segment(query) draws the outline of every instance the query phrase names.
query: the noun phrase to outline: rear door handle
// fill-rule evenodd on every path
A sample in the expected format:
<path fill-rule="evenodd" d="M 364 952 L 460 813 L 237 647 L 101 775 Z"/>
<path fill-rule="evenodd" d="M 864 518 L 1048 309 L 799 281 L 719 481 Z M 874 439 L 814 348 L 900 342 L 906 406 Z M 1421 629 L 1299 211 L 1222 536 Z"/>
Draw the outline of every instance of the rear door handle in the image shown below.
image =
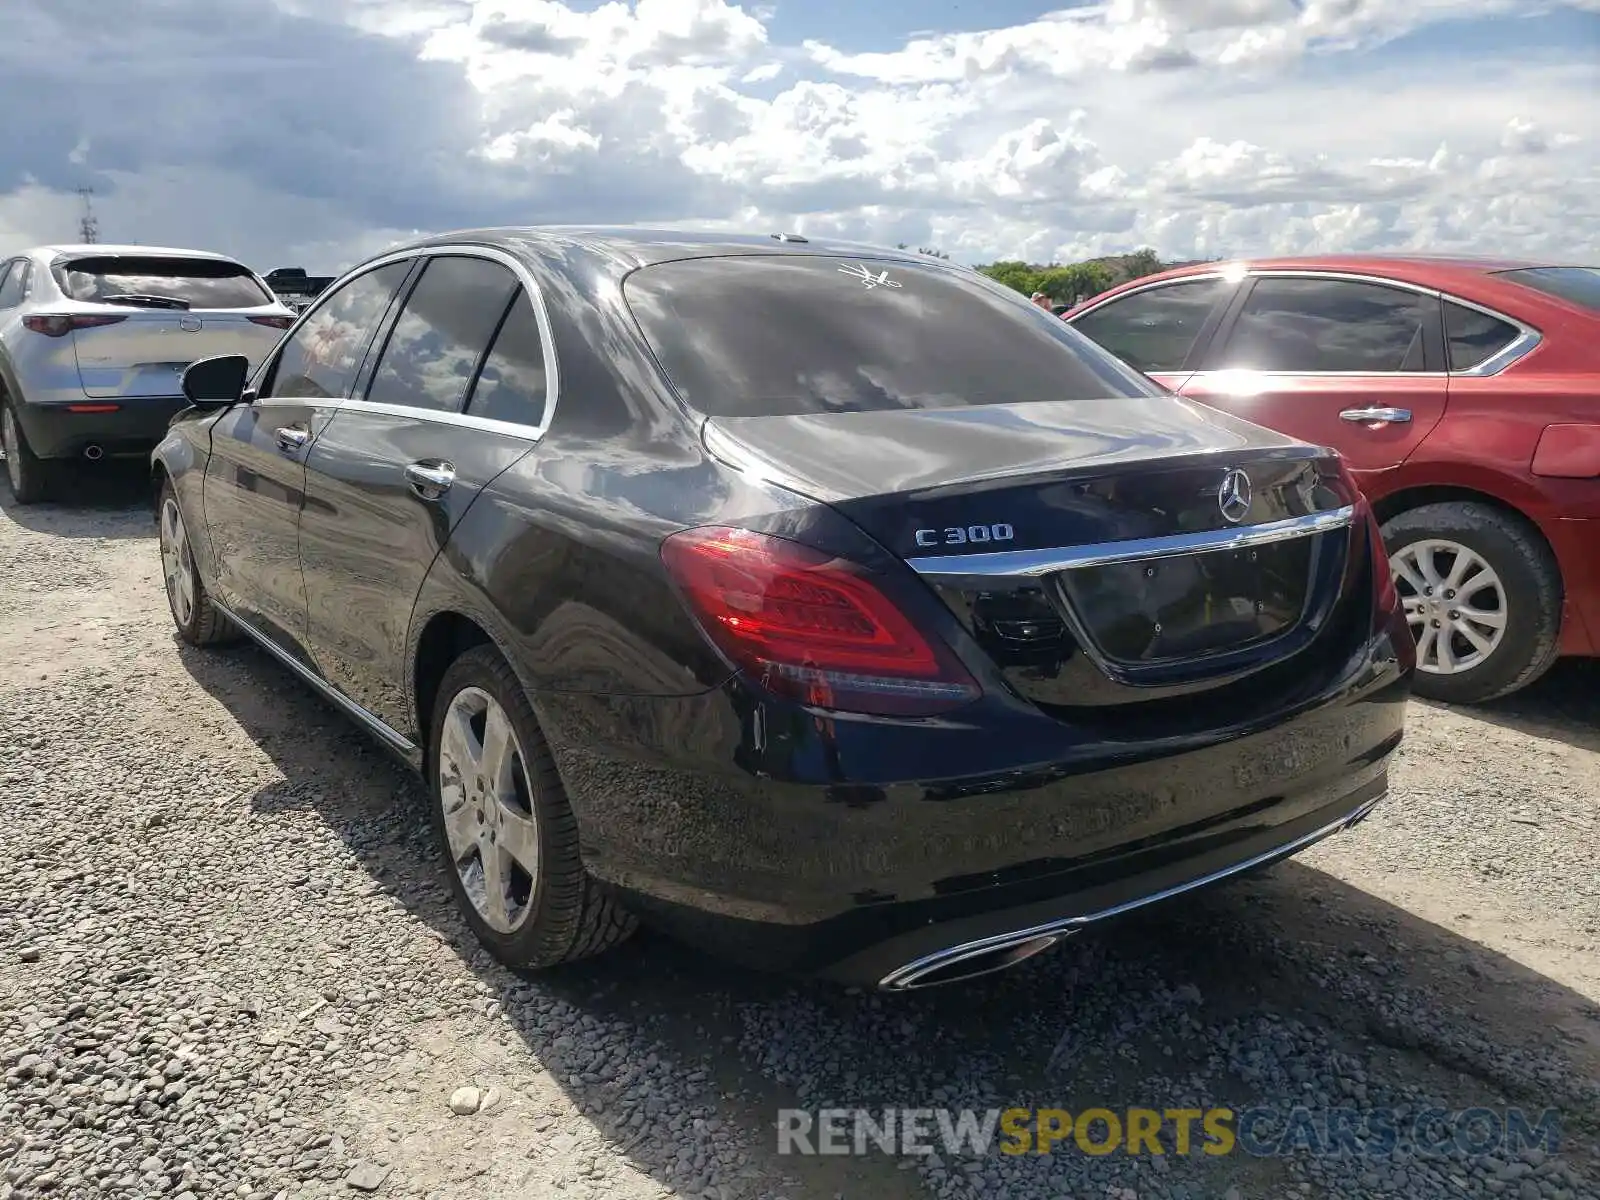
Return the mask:
<path fill-rule="evenodd" d="M 408 464 L 404 470 L 406 479 L 413 492 L 424 500 L 438 500 L 452 487 L 455 476 L 455 468 L 449 462 L 425 461 Z"/>
<path fill-rule="evenodd" d="M 288 426 L 276 429 L 275 434 L 276 441 L 280 450 L 291 454 L 304 447 L 310 439 L 310 430 L 300 426 Z"/>
<path fill-rule="evenodd" d="M 1412 412 L 1407 409 L 1391 407 L 1371 407 L 1358 409 L 1349 409 L 1341 411 L 1339 415 L 1342 420 L 1353 423 L 1375 423 L 1379 424 L 1398 423 L 1409 423 L 1412 419 Z"/>

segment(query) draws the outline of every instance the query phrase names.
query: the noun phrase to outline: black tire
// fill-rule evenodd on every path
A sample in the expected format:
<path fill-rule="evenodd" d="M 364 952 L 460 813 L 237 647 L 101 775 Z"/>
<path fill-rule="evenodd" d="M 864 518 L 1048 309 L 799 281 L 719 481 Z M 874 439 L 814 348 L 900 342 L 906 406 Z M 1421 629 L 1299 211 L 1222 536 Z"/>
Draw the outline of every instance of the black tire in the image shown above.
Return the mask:
<path fill-rule="evenodd" d="M 6 462 L 6 474 L 14 500 L 18 505 L 30 505 L 46 500 L 49 488 L 48 464 L 36 456 L 28 444 L 19 419 L 15 416 L 10 398 L 0 399 L 0 442 L 4 447 Z"/>
<path fill-rule="evenodd" d="M 157 506 L 158 535 L 165 588 L 171 614 L 180 637 L 191 646 L 204 647 L 237 639 L 238 631 L 213 602 L 195 565 L 185 520 L 170 479 L 163 479 Z M 176 516 L 182 536 L 182 544 L 174 563 L 169 557 L 169 508 Z M 187 578 L 191 598 L 186 615 L 179 591 L 183 576 Z"/>
<path fill-rule="evenodd" d="M 435 835 L 456 902 L 473 933 L 499 962 L 515 969 L 541 969 L 599 954 L 628 938 L 637 926 L 633 918 L 587 874 L 581 859 L 578 826 L 537 719 L 514 672 L 494 648 L 485 644 L 466 651 L 447 668 L 437 691 L 425 760 Z M 506 715 L 516 741 L 526 786 L 520 802 L 533 821 L 538 843 L 537 876 L 527 888 L 525 918 L 509 933 L 494 928 L 479 911 L 467 888 L 446 831 L 445 800 L 440 768 L 442 743 L 447 720 L 457 697 L 474 689 L 488 695 Z M 462 860 L 472 866 L 471 851 Z"/>
<path fill-rule="evenodd" d="M 1484 503 L 1452 502 L 1425 505 L 1399 514 L 1382 527 L 1390 559 L 1417 543 L 1439 538 L 1460 545 L 1482 559 L 1500 579 L 1506 624 L 1500 643 L 1477 665 L 1449 674 L 1417 670 L 1413 691 L 1421 697 L 1448 703 L 1478 704 L 1509 694 L 1537 681 L 1557 660 L 1563 596 L 1559 566 L 1539 531 L 1522 517 Z M 1403 596 L 1411 589 L 1396 576 Z"/>

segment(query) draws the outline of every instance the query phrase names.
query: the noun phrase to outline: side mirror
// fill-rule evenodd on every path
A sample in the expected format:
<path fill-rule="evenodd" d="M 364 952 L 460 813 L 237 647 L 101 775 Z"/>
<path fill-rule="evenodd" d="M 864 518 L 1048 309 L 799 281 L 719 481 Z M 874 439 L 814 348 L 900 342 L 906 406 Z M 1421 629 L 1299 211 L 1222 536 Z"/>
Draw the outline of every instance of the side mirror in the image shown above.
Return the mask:
<path fill-rule="evenodd" d="M 242 397 L 249 371 L 249 361 L 245 355 L 229 354 L 201 359 L 190 365 L 184 372 L 182 378 L 182 393 L 192 406 L 203 409 L 225 408 L 238 402 Z"/>

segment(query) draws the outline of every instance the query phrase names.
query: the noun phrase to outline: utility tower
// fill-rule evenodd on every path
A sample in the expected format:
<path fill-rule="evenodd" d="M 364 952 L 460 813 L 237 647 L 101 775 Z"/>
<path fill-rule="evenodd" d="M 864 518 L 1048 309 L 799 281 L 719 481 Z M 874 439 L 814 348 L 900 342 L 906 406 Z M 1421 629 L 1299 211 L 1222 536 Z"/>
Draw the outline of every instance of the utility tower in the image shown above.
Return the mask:
<path fill-rule="evenodd" d="M 98 221 L 93 210 L 92 204 L 93 188 L 82 187 L 77 190 L 83 202 L 83 214 L 79 223 L 80 242 L 84 244 L 97 244 L 99 232 Z"/>

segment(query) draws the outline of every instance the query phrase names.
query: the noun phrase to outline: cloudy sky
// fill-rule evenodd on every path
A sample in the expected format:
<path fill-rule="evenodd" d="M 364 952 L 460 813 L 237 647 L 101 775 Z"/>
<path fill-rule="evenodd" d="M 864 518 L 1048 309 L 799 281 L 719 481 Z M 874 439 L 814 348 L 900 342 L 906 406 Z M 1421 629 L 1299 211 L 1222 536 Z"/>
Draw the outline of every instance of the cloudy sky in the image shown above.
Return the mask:
<path fill-rule="evenodd" d="M 790 0 L 742 5 L 698 0 L 8 0 L 0 57 L 0 251 L 75 238 L 79 187 L 93 187 L 103 240 L 204 246 L 240 255 L 263 271 L 283 264 L 330 272 L 412 234 L 486 224 L 667 222 L 935 245 L 962 261 L 1070 259 L 1148 245 L 1179 258 L 1418 246 L 1600 259 L 1600 0 L 1125 0 L 1047 8 L 1034 0 Z"/>

